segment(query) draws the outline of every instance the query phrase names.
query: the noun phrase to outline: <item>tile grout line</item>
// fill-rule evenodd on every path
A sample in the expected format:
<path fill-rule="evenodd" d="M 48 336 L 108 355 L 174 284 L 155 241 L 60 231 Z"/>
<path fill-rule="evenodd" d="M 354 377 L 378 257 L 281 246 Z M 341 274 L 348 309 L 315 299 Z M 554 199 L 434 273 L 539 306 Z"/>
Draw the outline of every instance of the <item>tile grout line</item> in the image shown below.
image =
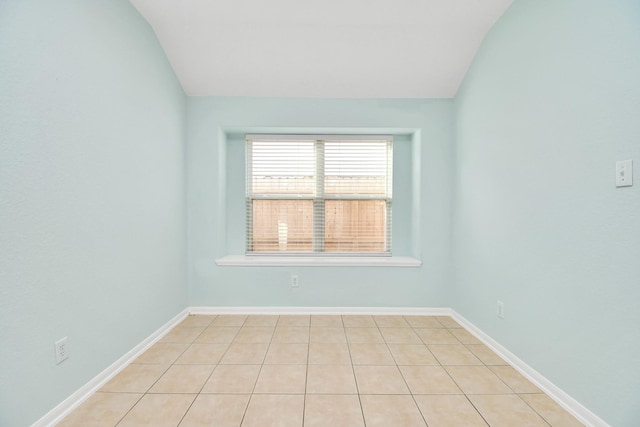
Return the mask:
<path fill-rule="evenodd" d="M 464 391 L 451 375 L 446 368 L 447 365 L 443 365 L 441 361 L 435 354 L 431 353 L 439 364 L 439 365 L 447 375 L 458 388 L 462 393 L 466 400 L 471 404 L 474 409 L 487 425 L 491 425 L 488 422 L 480 412 L 470 400 L 466 393 Z M 466 348 L 466 347 L 454 333 L 453 335 L 449 329 L 454 329 L 448 327 L 442 323 L 438 319 L 434 319 L 443 326 L 443 329 L 451 334 L 458 342 Z M 432 353 L 427 343 L 422 337 L 420 337 L 421 341 L 422 341 L 429 352 Z M 422 414 L 426 424 L 427 422 L 426 417 Z M 471 365 L 458 365 L 461 366 L 473 366 Z M 415 397 L 413 393 L 412 394 L 415 403 Z M 419 406 L 416 401 L 416 405 L 420 410 Z M 447 344 L 450 345 L 459 345 L 457 344 Z M 414 330 L 415 333 L 415 328 L 411 325 Z M 477 359 L 481 362 L 484 364 L 480 359 Z M 443 345 L 448 345 L 446 344 L 440 344 Z"/>
<path fill-rule="evenodd" d="M 163 372 L 153 384 L 149 386 L 149 387 L 146 392 L 141 393 L 141 395 L 136 401 L 123 415 L 115 424 L 114 426 L 116 426 L 120 424 L 127 416 L 138 404 L 147 394 L 148 390 L 164 375 L 173 364 L 172 362 L 167 369 Z M 189 346 L 186 347 L 180 355 L 182 355 L 186 350 Z M 129 365 L 134 364 L 135 360 Z"/>
<path fill-rule="evenodd" d="M 446 374 L 458 388 L 461 392 L 463 396 L 467 399 L 477 413 L 488 426 L 490 426 L 490 424 L 476 406 L 471 401 L 467 394 L 462 388 L 459 383 L 455 380 L 447 369 L 447 366 L 474 366 L 472 365 L 444 365 L 436 355 L 434 355 L 440 364 Z M 459 343 L 463 345 L 463 347 L 469 351 L 466 347 L 458 338 L 458 337 L 452 334 L 456 339 Z M 446 325 L 443 324 L 445 330 L 451 333 Z M 483 361 L 476 357 L 483 365 L 481 366 L 486 366 Z M 449 344 L 452 345 L 458 345 L 456 344 Z M 430 350 L 428 346 L 426 347 Z"/>
<path fill-rule="evenodd" d="M 177 425 L 179 426 L 183 421 L 186 416 L 189 412 L 193 405 L 200 395 L 204 387 L 213 374 L 218 364 L 217 362 L 209 375 L 205 380 L 200 388 L 200 389 L 194 398 L 191 403 L 182 416 L 180 420 Z M 215 316 L 205 327 L 205 328 L 194 340 L 176 360 L 176 361 L 190 348 L 195 344 L 198 337 L 203 334 L 206 329 L 213 323 L 218 316 Z M 219 362 L 227 351 L 229 346 L 227 348 L 223 354 L 218 361 Z M 171 366 L 175 365 L 175 360 L 173 365 Z"/>
<path fill-rule="evenodd" d="M 346 335 L 346 327 L 345 330 L 345 338 L 347 342 L 346 348 L 349 353 L 349 359 L 351 362 L 351 369 L 355 385 L 356 385 L 356 392 L 358 397 L 358 401 L 360 406 L 360 412 L 362 416 L 363 426 L 366 427 L 366 419 L 364 415 L 364 409 L 362 403 L 361 395 L 356 375 L 355 374 L 355 366 L 353 362 L 353 358 L 351 352 L 350 344 L 348 339 Z M 373 315 L 371 318 L 375 325 L 375 320 L 373 320 Z M 344 320 L 341 315 L 341 317 L 344 326 Z M 377 324 L 376 327 L 377 329 Z"/>
<path fill-rule="evenodd" d="M 428 426 L 427 421 L 418 404 L 411 388 L 400 368 L 396 359 L 393 355 L 393 353 L 389 344 L 383 335 L 382 337 L 393 360 L 396 364 L 396 368 L 400 374 L 400 376 L 404 382 L 405 387 L 406 386 L 412 401 L 418 411 L 424 422 L 425 427 Z M 424 342 L 420 336 L 416 332 L 411 324 L 407 320 L 403 315 L 402 319 L 406 322 L 413 333 L 417 336 L 420 341 Z M 380 333 L 382 334 L 382 330 Z"/>
<path fill-rule="evenodd" d="M 400 374 L 403 379 L 412 399 L 426 426 L 428 427 L 428 424 L 425 415 L 420 408 L 416 400 L 415 396 L 408 383 L 397 362 L 396 358 L 394 357 L 388 342 L 384 340 L 390 353 L 396 364 L 396 368 L 397 368 Z M 404 320 L 409 325 L 411 330 L 420 340 L 424 344 L 428 351 L 429 351 L 425 344 L 423 339 L 416 333 L 415 329 L 412 324 L 406 320 L 405 316 L 402 316 Z"/>
<path fill-rule="evenodd" d="M 240 427 L 243 424 L 249 407 L 253 399 L 255 392 L 256 387 L 260 377 L 264 364 L 265 360 L 270 348 L 273 337 L 275 333 L 275 329 L 280 318 L 279 314 L 277 319 L 276 324 L 272 333 L 270 341 L 268 343 L 267 348 L 262 359 L 262 361 L 251 392 L 249 395 L 249 399 L 245 408 L 240 422 Z M 243 324 L 238 332 L 238 334 L 246 322 L 250 315 L 247 315 Z"/>
<path fill-rule="evenodd" d="M 479 415 L 486 424 L 487 426 L 491 426 L 489 422 L 480 411 L 476 406 L 471 400 L 467 394 L 465 394 L 467 393 L 463 394 L 465 398 Z"/>
<path fill-rule="evenodd" d="M 306 410 L 306 402 L 308 382 L 309 364 L 310 347 L 311 335 L 311 316 L 309 316 L 308 336 L 307 349 L 306 367 L 305 372 L 305 390 L 303 398 L 303 402 L 302 427 L 304 427 L 305 422 Z"/>
<path fill-rule="evenodd" d="M 168 371 L 175 363 L 191 346 L 200 335 L 205 331 L 207 327 L 204 327 L 202 331 L 197 335 L 191 343 L 188 343 L 188 346 L 178 355 L 174 361 L 170 363 L 166 370 L 153 382 L 136 402 L 120 419 L 115 425 L 115 426 L 119 425 L 140 402 L 144 397 L 150 394 L 149 391 Z M 178 327 L 184 320 L 179 324 L 170 330 L 169 333 Z M 188 408 L 183 415 L 180 421 L 180 423 L 188 411 Z M 128 365 L 129 366 L 135 364 L 135 360 Z M 189 407 L 190 408 L 193 403 L 193 401 Z"/>
<path fill-rule="evenodd" d="M 407 380 L 401 370 L 398 365 L 398 369 L 402 377 L 407 385 L 408 390 L 409 388 L 409 393 L 411 393 L 411 398 L 418 409 L 423 420 L 425 425 L 428 426 L 427 418 L 420 408 L 420 406 L 416 400 L 416 397 L 411 389 Z M 416 331 L 414 326 L 407 320 L 404 315 L 404 321 L 408 323 L 412 330 L 414 334 L 416 334 L 424 346 L 427 350 L 433 357 L 435 360 L 435 355 L 431 351 L 420 335 Z M 393 356 L 393 351 L 390 355 Z M 440 322 L 436 318 L 436 321 Z M 391 351 L 391 349 L 388 350 Z M 395 361 L 395 356 L 394 359 Z M 396 363 L 397 365 L 397 360 Z"/>
<path fill-rule="evenodd" d="M 517 396 L 528 406 L 545 422 L 550 426 L 552 426 L 552 423 L 545 417 L 540 413 L 527 401 L 520 396 L 520 394 L 516 393 Z M 541 394 L 539 393 L 520 393 L 523 394 Z"/>
<path fill-rule="evenodd" d="M 504 381 L 494 372 L 490 369 L 490 365 L 486 365 L 485 362 L 476 356 L 482 364 L 481 366 L 486 368 L 503 384 L 512 392 L 510 393 L 482 393 L 473 394 L 465 392 L 460 385 L 450 373 L 445 365 L 442 366 L 447 374 L 458 387 L 462 392 L 465 397 L 470 403 L 483 420 L 489 425 L 491 424 L 489 422 L 482 413 L 471 400 L 468 395 L 481 395 L 485 396 L 494 395 L 506 395 L 504 396 L 513 395 L 518 396 L 522 401 L 526 403 L 518 394 L 515 390 Z M 481 365 L 446 365 L 449 366 L 479 366 Z M 463 343 L 456 337 L 465 348 L 470 351 L 467 347 L 467 345 Z M 547 421 L 543 417 L 538 414 L 545 423 Z M 537 411 L 533 411 L 537 414 Z"/>
<path fill-rule="evenodd" d="M 530 404 L 524 399 L 519 395 L 524 394 L 540 394 L 547 395 L 544 393 L 519 393 L 490 368 L 493 366 L 506 366 L 510 367 L 515 370 L 512 366 L 508 364 L 502 365 L 488 365 L 483 361 L 481 360 L 484 366 L 490 370 L 493 374 L 513 392 L 511 394 L 515 395 L 527 405 L 531 409 L 546 423 L 550 426 L 552 426 L 551 422 L 549 421 Z M 474 345 L 472 344 L 467 344 L 463 343 L 464 347 L 468 349 L 468 345 Z M 470 401 L 470 400 L 465 393 L 465 397 Z M 478 411 L 482 417 L 482 415 L 476 407 L 477 412 Z M 475 407 L 472 402 L 473 407 Z M 480 359 L 477 355 L 478 359 Z"/>
<path fill-rule="evenodd" d="M 131 411 L 142 399 L 146 394 L 147 393 L 143 393 L 136 401 L 114 425 L 114 427 L 120 424 L 124 419 Z"/>
<path fill-rule="evenodd" d="M 246 321 L 247 316 L 238 330 L 231 340 L 228 344 L 227 347 L 215 365 L 214 368 L 205 381 L 194 399 L 187 410 L 183 415 L 178 425 L 184 420 L 184 418 L 191 408 L 196 399 L 202 394 L 202 391 L 206 384 L 208 382 L 218 366 L 220 366 L 220 363 L 233 343 L 237 335 L 244 325 Z M 205 330 L 212 326 L 216 319 L 221 316 L 217 315 L 212 320 L 198 336 L 194 340 L 185 350 L 185 352 L 191 347 Z M 236 327 L 234 326 L 227 326 L 223 325 L 222 327 Z M 206 342 L 201 344 L 207 344 Z M 246 412 L 246 407 L 245 410 Z"/>

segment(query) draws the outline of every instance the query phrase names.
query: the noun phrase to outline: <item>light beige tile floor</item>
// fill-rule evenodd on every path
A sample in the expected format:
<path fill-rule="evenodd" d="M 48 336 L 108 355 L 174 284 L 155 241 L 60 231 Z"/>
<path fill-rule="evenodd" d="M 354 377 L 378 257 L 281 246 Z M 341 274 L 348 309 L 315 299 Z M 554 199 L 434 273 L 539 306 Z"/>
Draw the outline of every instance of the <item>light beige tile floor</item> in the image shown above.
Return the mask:
<path fill-rule="evenodd" d="M 372 316 L 360 315 L 338 316 L 271 316 L 221 315 L 217 316 L 189 316 L 62 421 L 59 426 L 185 426 L 335 427 L 488 426 L 581 426 L 577 420 L 451 318 L 444 316 Z"/>

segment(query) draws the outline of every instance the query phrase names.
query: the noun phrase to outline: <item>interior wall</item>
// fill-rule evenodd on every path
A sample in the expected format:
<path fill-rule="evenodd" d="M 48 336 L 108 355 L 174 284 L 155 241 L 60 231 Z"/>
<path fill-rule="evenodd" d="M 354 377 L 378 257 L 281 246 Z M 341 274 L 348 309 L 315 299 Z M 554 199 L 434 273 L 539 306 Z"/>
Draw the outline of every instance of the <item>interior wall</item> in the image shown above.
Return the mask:
<path fill-rule="evenodd" d="M 563 0 L 516 0 L 486 38 L 456 99 L 456 176 L 454 192 L 454 308 L 570 395 L 613 426 L 636 426 L 640 416 L 640 371 L 636 360 L 640 350 L 640 286 L 640 119 L 640 3 L 635 0 Z M 626 159 L 635 160 L 636 175 L 634 187 L 615 188 L 615 161 Z M 497 299 L 505 303 L 505 319 L 496 317 Z"/>
<path fill-rule="evenodd" d="M 640 71 L 640 7 L 636 1 L 517 0 L 488 35 L 455 102 L 448 100 L 383 100 L 236 98 L 191 98 L 187 101 L 151 29 L 126 0 L 80 1 L 7 0 L 0 2 L 0 337 L 0 425 L 30 425 L 188 305 L 237 306 L 452 306 L 458 311 L 612 425 L 632 425 L 640 416 L 635 396 L 640 395 L 640 376 L 633 357 L 640 351 L 638 298 L 639 186 L 617 189 L 613 185 L 614 162 L 626 158 L 640 159 L 640 88 L 636 82 Z M 238 237 L 229 226 L 237 219 L 237 177 L 234 135 L 251 131 L 354 131 L 358 129 L 399 131 L 411 144 L 410 164 L 401 173 L 411 172 L 411 186 L 396 188 L 399 197 L 411 201 L 408 227 L 411 243 L 397 249 L 424 261 L 421 268 L 351 268 L 219 267 L 214 259 L 238 251 Z M 70 359 L 55 366 L 53 341 L 68 335 Z M 495 318 L 496 299 L 505 302 L 505 320 Z M 300 274 L 300 289 L 290 289 L 289 274 Z M 185 203 L 188 207 L 188 263 L 185 246 Z M 452 215 L 454 257 L 450 257 Z M 185 197 L 185 160 L 189 167 Z"/>
<path fill-rule="evenodd" d="M 196 306 L 329 306 L 343 307 L 445 306 L 448 293 L 450 245 L 450 187 L 453 128 L 452 100 L 383 100 L 201 97 L 188 99 L 188 131 L 189 293 L 190 304 Z M 394 143 L 398 147 L 394 167 L 394 224 L 394 234 L 411 239 L 411 245 L 401 239 L 394 243 L 394 253 L 421 259 L 424 264 L 419 268 L 383 267 L 242 267 L 218 266 L 215 261 L 224 255 L 244 255 L 244 132 L 255 133 L 360 133 L 373 132 L 399 134 Z M 288 281 L 292 272 L 299 275 L 299 288 L 292 289 Z"/>
<path fill-rule="evenodd" d="M 92 1 L 80 0 L 0 0 L 0 367 L 0 426 L 23 426 L 32 424 L 187 306 L 183 139 L 184 131 L 185 97 L 151 29 L 127 0 Z M 56 366 L 53 342 L 68 336 L 68 359 Z"/>

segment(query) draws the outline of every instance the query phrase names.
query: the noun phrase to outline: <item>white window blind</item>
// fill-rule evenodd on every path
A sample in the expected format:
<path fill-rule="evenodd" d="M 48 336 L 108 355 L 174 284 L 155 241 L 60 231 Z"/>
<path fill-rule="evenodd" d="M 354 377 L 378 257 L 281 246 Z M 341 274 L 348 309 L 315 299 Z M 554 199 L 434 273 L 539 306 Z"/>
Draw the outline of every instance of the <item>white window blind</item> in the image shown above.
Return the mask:
<path fill-rule="evenodd" d="M 264 253 L 317 254 L 357 254 L 390 255 L 391 241 L 392 170 L 392 137 L 384 135 L 357 136 L 321 135 L 246 135 L 246 225 L 247 233 L 246 246 L 248 254 Z"/>

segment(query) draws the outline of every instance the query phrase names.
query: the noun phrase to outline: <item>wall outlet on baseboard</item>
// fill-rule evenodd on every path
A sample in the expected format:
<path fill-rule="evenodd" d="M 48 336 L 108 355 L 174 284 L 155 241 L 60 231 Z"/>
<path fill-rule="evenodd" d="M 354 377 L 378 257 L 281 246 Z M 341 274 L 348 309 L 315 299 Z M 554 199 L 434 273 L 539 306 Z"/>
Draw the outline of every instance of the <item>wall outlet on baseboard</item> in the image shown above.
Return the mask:
<path fill-rule="evenodd" d="M 65 360 L 69 357 L 68 352 L 67 341 L 67 337 L 65 337 L 55 342 L 55 352 L 56 364 L 59 364 Z"/>
<path fill-rule="evenodd" d="M 497 303 L 497 309 L 496 313 L 498 318 L 504 319 L 504 304 L 503 302 L 498 300 Z"/>
<path fill-rule="evenodd" d="M 290 283 L 292 288 L 298 288 L 299 286 L 299 278 L 297 274 L 291 274 L 290 279 Z"/>

